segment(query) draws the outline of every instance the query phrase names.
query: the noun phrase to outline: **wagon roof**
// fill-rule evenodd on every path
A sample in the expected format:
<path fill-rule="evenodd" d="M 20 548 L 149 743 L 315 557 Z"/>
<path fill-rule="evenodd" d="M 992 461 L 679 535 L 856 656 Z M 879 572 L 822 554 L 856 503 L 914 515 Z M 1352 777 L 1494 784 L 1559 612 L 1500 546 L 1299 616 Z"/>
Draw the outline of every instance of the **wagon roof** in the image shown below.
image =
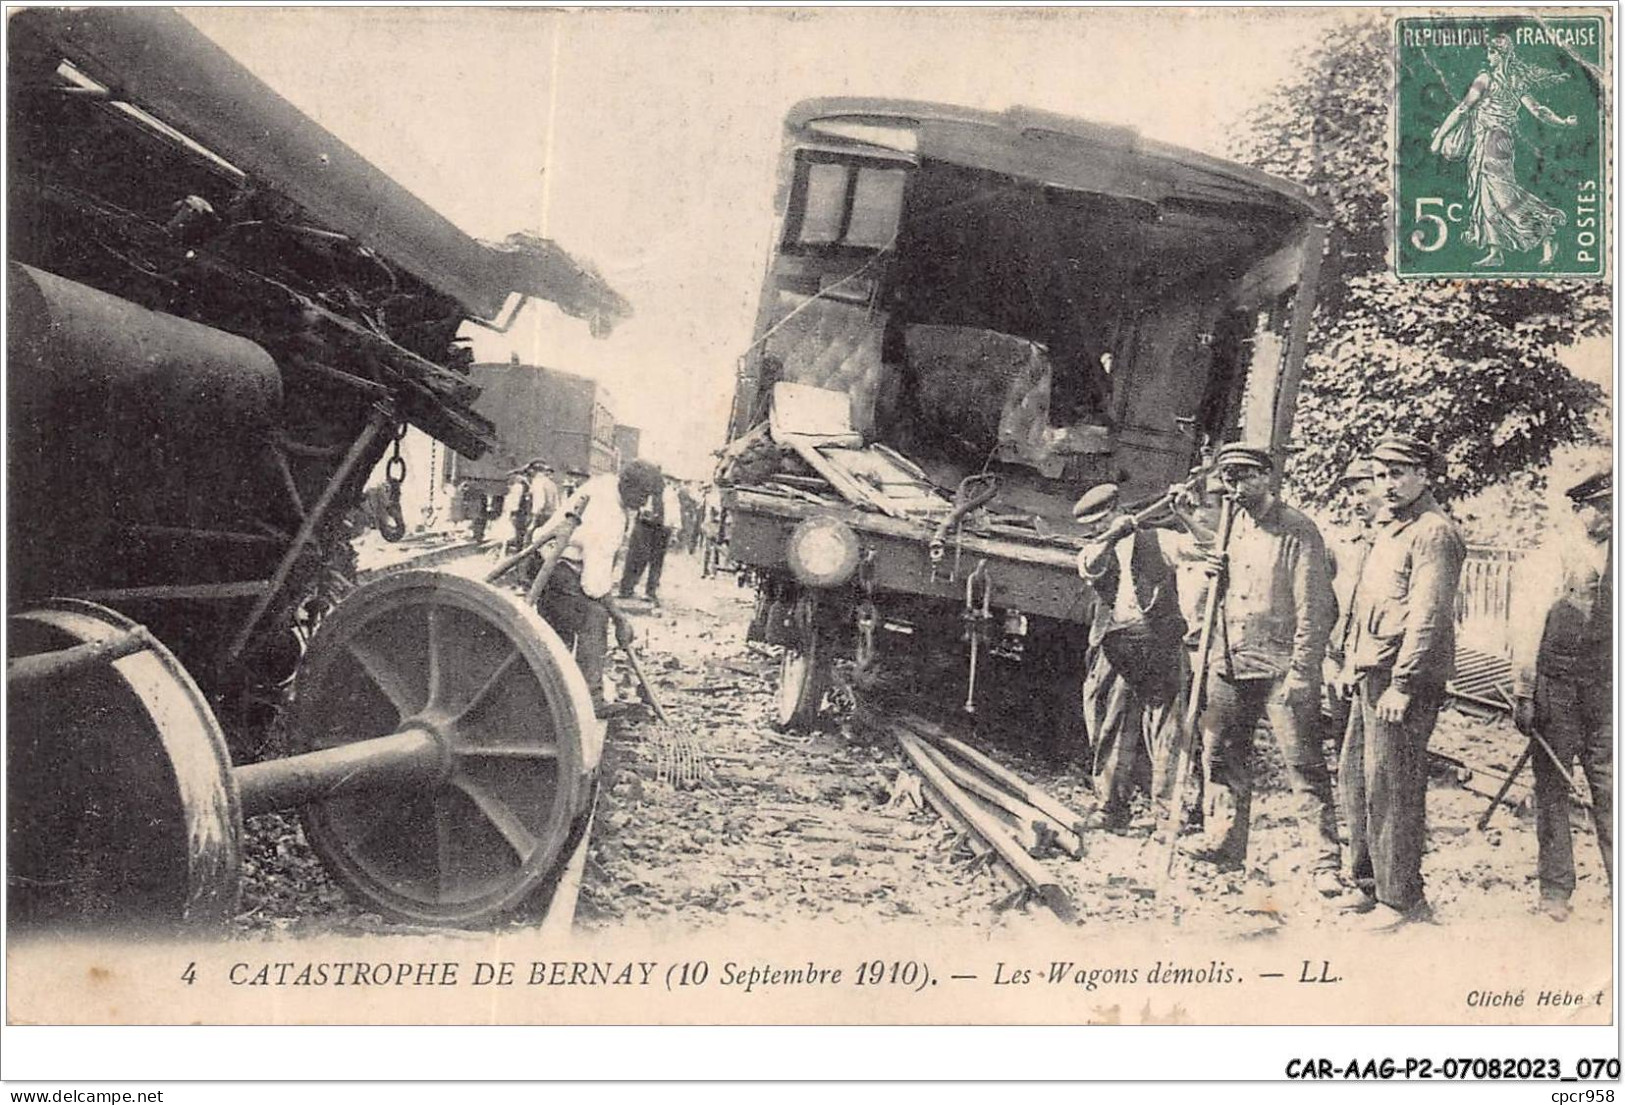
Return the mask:
<path fill-rule="evenodd" d="M 912 100 L 854 97 L 808 99 L 796 105 L 785 120 L 788 133 L 799 139 L 861 146 L 887 143 L 887 133 L 905 127 L 913 136 L 896 147 L 917 157 L 981 169 L 1058 188 L 1157 202 L 1168 200 L 1274 207 L 1299 218 L 1322 220 L 1328 216 L 1325 206 L 1302 186 L 1246 166 L 1140 136 L 1133 128 L 1108 125 L 1022 106 L 996 112 Z M 818 124 L 837 124 L 827 130 Z"/>

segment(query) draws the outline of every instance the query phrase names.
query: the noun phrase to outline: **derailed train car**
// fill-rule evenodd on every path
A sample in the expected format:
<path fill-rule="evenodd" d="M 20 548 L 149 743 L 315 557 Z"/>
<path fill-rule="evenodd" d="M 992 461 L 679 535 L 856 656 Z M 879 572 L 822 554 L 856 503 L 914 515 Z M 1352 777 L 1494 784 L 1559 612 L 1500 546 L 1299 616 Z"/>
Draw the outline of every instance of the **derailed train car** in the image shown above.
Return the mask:
<path fill-rule="evenodd" d="M 1012 691 L 1036 712 L 1035 736 L 1074 740 L 1088 616 L 1074 572 L 1081 537 L 1070 510 L 1080 493 L 1103 481 L 1122 483 L 1127 500 L 1153 495 L 1189 474 L 1206 446 L 1242 437 L 1286 447 L 1324 238 L 1325 211 L 1304 189 L 1238 165 L 1142 139 L 1132 131 L 1026 109 L 992 113 L 917 102 L 844 98 L 802 102 L 788 116 L 778 204 L 780 220 L 750 352 L 741 363 L 723 468 L 730 554 L 757 579 L 756 635 L 783 646 L 778 712 L 781 725 L 805 724 L 817 713 L 833 660 L 908 663 L 935 693 L 973 711 Z"/>
<path fill-rule="evenodd" d="M 8 887 L 12 922 L 213 922 L 237 900 L 242 816 L 299 807 L 312 843 L 341 881 L 384 912 L 444 923 L 477 920 L 518 904 L 543 885 L 581 824 L 601 739 L 580 676 L 556 635 L 516 598 L 469 580 L 413 571 L 354 588 L 347 516 L 371 470 L 410 423 L 472 458 L 492 446 L 492 426 L 475 411 L 459 329 L 467 320 L 489 325 L 530 298 L 549 299 L 602 332 L 628 310 L 617 294 L 547 241 L 516 236 L 495 247 L 474 241 L 286 102 L 178 16 L 158 9 L 26 10 L 9 17 L 8 483 Z M 268 758 L 279 743 L 297 755 Z"/>

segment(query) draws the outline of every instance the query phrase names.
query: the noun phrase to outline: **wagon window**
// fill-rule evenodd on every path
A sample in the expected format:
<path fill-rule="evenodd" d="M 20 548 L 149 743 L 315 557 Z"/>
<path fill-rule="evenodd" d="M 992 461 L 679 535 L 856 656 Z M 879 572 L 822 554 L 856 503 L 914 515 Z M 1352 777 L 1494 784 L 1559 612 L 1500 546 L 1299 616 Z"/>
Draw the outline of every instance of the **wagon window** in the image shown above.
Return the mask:
<path fill-rule="evenodd" d="M 804 244 L 832 244 L 840 239 L 845 206 L 848 170 L 845 166 L 833 163 L 814 163 L 807 166 L 805 202 L 802 212 L 799 239 Z"/>
<path fill-rule="evenodd" d="M 786 223 L 788 239 L 796 245 L 815 247 L 843 247 L 870 250 L 883 248 L 891 243 L 896 234 L 902 208 L 907 169 L 808 158 L 800 164 L 797 187 Z"/>
<path fill-rule="evenodd" d="M 845 243 L 849 245 L 878 248 L 888 245 L 896 234 L 902 204 L 906 174 L 904 170 L 864 168 L 859 171 Z"/>

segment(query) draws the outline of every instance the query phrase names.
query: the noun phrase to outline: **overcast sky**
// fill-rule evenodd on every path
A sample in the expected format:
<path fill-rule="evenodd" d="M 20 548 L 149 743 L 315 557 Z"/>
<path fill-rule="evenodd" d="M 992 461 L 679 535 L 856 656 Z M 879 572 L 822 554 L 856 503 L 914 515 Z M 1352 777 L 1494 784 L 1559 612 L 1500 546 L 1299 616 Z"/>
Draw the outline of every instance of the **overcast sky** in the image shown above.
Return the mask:
<path fill-rule="evenodd" d="M 1321 33 L 1348 13 L 1322 10 L 780 9 L 713 8 L 653 11 L 378 8 L 185 9 L 186 17 L 287 98 L 470 234 L 497 239 L 517 229 L 539 230 L 594 266 L 633 304 L 636 316 L 603 342 L 550 306 L 531 307 L 506 337 L 476 331 L 480 359 L 520 358 L 589 375 L 608 383 L 618 420 L 643 428 L 643 451 L 684 476 L 708 473 L 707 452 L 721 443 L 736 358 L 747 345 L 772 227 L 772 196 L 783 114 L 799 99 L 831 95 L 889 95 L 997 109 L 1021 104 L 1137 128 L 1148 137 L 1222 154 L 1225 131 L 1303 59 Z"/>

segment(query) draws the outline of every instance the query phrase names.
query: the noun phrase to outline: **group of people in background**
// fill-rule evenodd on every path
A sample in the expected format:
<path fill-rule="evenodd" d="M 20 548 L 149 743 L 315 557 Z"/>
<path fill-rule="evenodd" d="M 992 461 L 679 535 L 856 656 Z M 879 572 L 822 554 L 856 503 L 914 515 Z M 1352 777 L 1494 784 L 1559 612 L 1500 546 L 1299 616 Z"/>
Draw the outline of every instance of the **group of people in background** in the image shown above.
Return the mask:
<path fill-rule="evenodd" d="M 1331 908 L 1368 916 L 1366 926 L 1385 931 L 1431 918 L 1422 872 L 1429 748 L 1455 658 L 1455 596 L 1467 549 L 1462 534 L 1431 491 L 1436 455 L 1414 436 L 1388 436 L 1348 466 L 1342 478 L 1362 528 L 1340 573 L 1314 521 L 1280 499 L 1272 453 L 1248 444 L 1224 445 L 1215 458 L 1218 482 L 1234 510 L 1223 548 L 1192 487 L 1170 489 L 1171 527 L 1126 514 L 1113 484 L 1093 488 L 1073 513 L 1094 534 L 1077 561 L 1094 606 L 1084 696 L 1094 770 L 1102 781 L 1098 827 L 1127 832 L 1134 791 L 1149 780 L 1152 796 L 1166 802 L 1174 789 L 1170 767 L 1188 694 L 1199 694 L 1204 836 L 1193 857 L 1224 870 L 1246 864 L 1255 776 L 1254 731 L 1265 717 L 1280 750 L 1314 887 Z M 1611 472 L 1601 470 L 1567 490 L 1584 538 L 1554 537 L 1539 554 L 1515 612 L 1515 722 L 1528 739 L 1536 780 L 1540 910 L 1554 920 L 1566 920 L 1575 882 L 1570 824 L 1571 766 L 1578 758 L 1592 794 L 1592 816 L 1611 889 Z M 1204 686 L 1189 687 L 1190 655 L 1198 640 L 1177 594 L 1182 564 L 1201 564 L 1202 588 L 1217 589 Z M 1336 797 L 1326 744 L 1337 747 Z"/>

